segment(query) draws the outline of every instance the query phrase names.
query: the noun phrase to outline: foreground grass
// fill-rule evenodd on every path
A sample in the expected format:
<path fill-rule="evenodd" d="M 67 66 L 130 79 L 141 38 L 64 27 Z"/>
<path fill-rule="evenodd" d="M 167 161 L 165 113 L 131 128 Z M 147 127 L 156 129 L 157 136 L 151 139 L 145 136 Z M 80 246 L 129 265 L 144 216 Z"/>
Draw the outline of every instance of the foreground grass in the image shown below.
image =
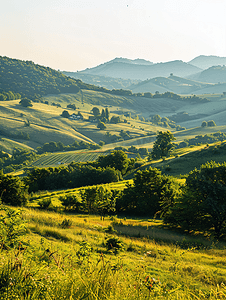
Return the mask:
<path fill-rule="evenodd" d="M 107 218 L 101 221 L 99 217 L 80 215 L 67 215 L 29 209 L 23 209 L 23 218 L 27 223 L 28 233 L 23 238 L 23 246 L 9 251 L 2 250 L 0 254 L 1 258 L 0 269 L 0 299 L 120 299 L 226 299 L 226 293 L 226 260 L 225 256 L 226 252 L 225 248 L 219 249 L 212 244 L 212 248 L 198 250 L 192 247 L 185 249 L 169 243 L 158 243 L 152 238 L 137 238 L 128 236 L 120 236 L 124 249 L 117 254 L 111 251 L 107 251 L 105 245 L 109 238 L 117 238 L 117 234 L 112 229 L 112 220 L 116 226 L 134 227 L 139 226 L 147 229 L 147 225 L 154 227 L 160 221 L 144 220 L 123 220 Z M 65 219 L 71 224 L 65 228 L 62 224 Z"/>

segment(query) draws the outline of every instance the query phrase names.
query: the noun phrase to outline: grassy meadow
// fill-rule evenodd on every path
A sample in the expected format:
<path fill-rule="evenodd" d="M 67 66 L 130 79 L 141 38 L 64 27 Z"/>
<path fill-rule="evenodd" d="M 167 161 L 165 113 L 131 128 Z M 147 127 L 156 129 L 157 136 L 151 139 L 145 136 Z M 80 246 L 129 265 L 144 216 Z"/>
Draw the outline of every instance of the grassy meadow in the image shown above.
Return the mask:
<path fill-rule="evenodd" d="M 24 208 L 21 213 L 22 219 L 26 226 L 26 234 L 20 238 L 20 243 L 18 249 L 8 250 L 1 249 L 0 280 L 0 299 L 131 299 L 226 299 L 226 293 L 225 245 L 217 243 L 204 237 L 193 237 L 193 240 L 169 230 L 163 230 L 161 222 L 157 220 L 127 219 L 122 219 L 115 217 L 108 217 L 102 220 L 97 216 L 75 215 L 44 211 L 30 208 Z M 121 232 L 123 227 L 129 231 Z M 138 227 L 141 235 L 137 235 Z M 145 230 L 147 234 L 142 236 Z"/>
<path fill-rule="evenodd" d="M 0 203 L 0 234 L 0 299 L 16 299 L 29 300 L 44 299 L 49 300 L 58 299 L 117 300 L 172 299 L 226 299 L 226 244 L 218 242 L 211 237 L 198 232 L 188 235 L 163 225 L 162 220 L 154 219 L 128 218 L 120 216 L 105 217 L 67 213 L 63 209 L 60 197 L 68 195 L 80 197 L 80 192 L 87 187 L 76 188 L 76 189 L 45 191 L 30 194 L 29 204 L 13 219 L 13 212 L 10 218 L 6 219 L 4 209 Z M 20 105 L 18 100 L 0 102 L 1 113 L 0 122 L 1 130 L 0 149 L 10 154 L 15 148 L 33 150 L 47 142 L 60 141 L 67 145 L 77 141 L 97 143 L 103 140 L 106 144 L 100 150 L 92 151 L 84 150 L 52 153 L 44 154 L 25 168 L 66 165 L 72 162 L 94 161 L 101 155 L 107 154 L 116 147 L 145 147 L 151 150 L 158 131 L 171 130 L 176 138 L 176 144 L 199 135 L 226 131 L 226 125 L 201 128 L 201 119 L 196 121 L 200 126 L 180 131 L 139 120 L 139 116 L 149 117 L 161 113 L 162 117 L 187 111 L 195 115 L 196 105 L 170 99 L 150 99 L 142 97 L 124 97 L 88 90 L 80 91 L 76 94 L 49 95 L 42 98 L 50 104 L 32 102 L 33 106 L 25 108 Z M 186 174 L 208 161 L 225 162 L 226 158 L 225 141 L 208 145 L 197 145 L 175 150 L 171 157 L 149 162 L 145 159 L 136 158 L 137 169 L 126 175 L 123 181 L 102 185 L 103 187 L 113 190 L 123 190 L 132 179 L 136 171 L 156 166 L 165 174 L 177 177 L 178 182 L 184 183 Z M 97 130 L 97 124 L 87 121 L 94 106 L 99 108 L 108 107 L 111 116 L 120 116 L 125 122 L 114 124 L 106 123 L 106 130 Z M 211 119 L 217 102 L 221 102 L 221 108 L 225 107 L 225 99 L 217 95 L 209 97 L 211 103 L 206 106 L 205 115 L 207 121 Z M 109 142 L 109 136 L 118 135 L 121 130 L 129 132 L 132 139 Z M 86 120 L 71 120 L 60 116 L 64 110 L 68 110 L 70 114 L 80 112 Z M 52 204 L 48 212 L 40 208 L 39 201 L 44 201 L 50 199 Z M 76 110 L 68 109 L 67 104 L 76 104 Z M 123 116 L 128 112 L 132 112 L 133 118 Z M 23 169 L 14 174 L 24 176 Z M 199 104 L 198 109 L 200 114 L 204 104 Z M 50 105 L 56 102 L 60 107 Z M 8 240 L 12 243 L 6 246 Z"/>

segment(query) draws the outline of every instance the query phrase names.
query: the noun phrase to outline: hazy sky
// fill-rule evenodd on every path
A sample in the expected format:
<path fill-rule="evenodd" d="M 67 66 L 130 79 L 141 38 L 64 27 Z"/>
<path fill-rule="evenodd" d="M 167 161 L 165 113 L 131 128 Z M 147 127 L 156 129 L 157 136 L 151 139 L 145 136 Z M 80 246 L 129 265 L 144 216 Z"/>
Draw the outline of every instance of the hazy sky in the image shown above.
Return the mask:
<path fill-rule="evenodd" d="M 2 0 L 0 11 L 0 55 L 25 60 L 31 60 L 39 64 L 62 70 L 75 71 L 95 66 L 117 57 L 124 57 L 132 59 L 141 58 L 155 62 L 168 61 L 179 59 L 184 61 L 188 61 L 199 55 L 211 55 L 226 56 L 226 0 Z"/>

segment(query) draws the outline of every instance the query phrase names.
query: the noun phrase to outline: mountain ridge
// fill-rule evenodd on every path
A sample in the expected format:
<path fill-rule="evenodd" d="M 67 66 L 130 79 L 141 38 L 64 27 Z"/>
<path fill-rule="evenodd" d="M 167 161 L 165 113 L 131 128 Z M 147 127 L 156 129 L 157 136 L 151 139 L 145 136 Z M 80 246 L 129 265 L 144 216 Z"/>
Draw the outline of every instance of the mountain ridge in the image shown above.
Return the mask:
<path fill-rule="evenodd" d="M 116 62 L 114 60 L 109 62 L 102 64 L 92 68 L 88 68 L 80 72 L 81 74 L 85 73 L 95 75 L 107 76 L 116 78 L 143 80 L 150 78 L 161 76 L 168 76 L 172 73 L 174 73 L 178 76 L 187 76 L 203 71 L 199 68 L 184 62 L 180 60 L 171 61 L 169 62 L 152 64 L 150 65 L 134 64 L 122 62 Z"/>

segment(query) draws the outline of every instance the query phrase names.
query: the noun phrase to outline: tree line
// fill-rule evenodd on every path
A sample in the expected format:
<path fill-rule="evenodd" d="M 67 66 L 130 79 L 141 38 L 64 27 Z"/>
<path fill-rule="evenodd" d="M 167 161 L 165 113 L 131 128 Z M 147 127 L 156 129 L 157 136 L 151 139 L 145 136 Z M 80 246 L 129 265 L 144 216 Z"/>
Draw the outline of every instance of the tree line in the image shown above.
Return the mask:
<path fill-rule="evenodd" d="M 65 151 L 71 151 L 83 149 L 95 150 L 101 148 L 98 144 L 87 143 L 83 141 L 77 142 L 79 141 L 75 141 L 74 143 L 67 145 L 65 145 L 61 142 L 56 142 L 50 141 L 52 142 L 46 143 L 42 146 L 36 148 L 37 153 L 40 154 L 47 152 L 54 153 L 52 152 Z"/>
<path fill-rule="evenodd" d="M 162 174 L 160 170 L 152 168 L 136 171 L 132 184 L 127 184 L 123 191 L 115 191 L 98 187 L 96 185 L 122 180 L 122 176 L 134 168 L 135 159 L 128 159 L 126 154 L 120 150 L 115 150 L 111 154 L 104 156 L 100 156 L 95 162 L 85 163 L 72 163 L 66 167 L 64 166 L 53 168 L 35 168 L 29 171 L 26 177 L 22 179 L 9 175 L 0 174 L 0 196 L 3 203 L 19 206 L 26 204 L 28 197 L 28 193 L 43 190 L 63 189 L 79 187 L 84 187 L 79 198 L 75 197 L 69 198 L 65 196 L 61 201 L 66 210 L 72 210 L 77 212 L 93 213 L 103 215 L 115 213 L 125 215 L 152 217 L 162 218 L 164 223 L 182 230 L 188 233 L 198 231 L 214 235 L 217 239 L 226 237 L 226 163 L 219 164 L 214 162 L 209 162 L 201 166 L 199 170 L 195 169 L 188 174 L 184 184 L 180 184 L 173 178 Z M 161 141 L 169 137 L 168 144 L 171 144 L 173 137 L 170 132 L 163 133 L 161 131 L 155 143 L 163 148 L 157 152 L 166 155 L 166 151 L 170 151 L 172 147 L 168 147 Z M 94 185 L 94 187 L 84 188 L 89 185 Z M 155 155 L 155 149 L 151 155 Z"/>

